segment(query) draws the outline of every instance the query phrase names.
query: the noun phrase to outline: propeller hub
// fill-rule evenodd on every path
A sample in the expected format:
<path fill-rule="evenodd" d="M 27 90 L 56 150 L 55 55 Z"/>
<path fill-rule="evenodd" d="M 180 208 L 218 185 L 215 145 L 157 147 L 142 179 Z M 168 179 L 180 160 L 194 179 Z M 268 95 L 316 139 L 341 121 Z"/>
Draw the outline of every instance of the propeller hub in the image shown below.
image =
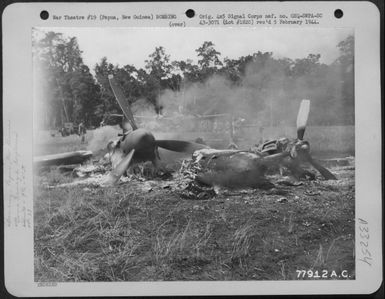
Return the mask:
<path fill-rule="evenodd" d="M 290 156 L 294 159 L 306 153 L 307 155 L 310 151 L 310 146 L 308 142 L 306 141 L 301 140 L 297 140 L 294 145 L 294 146 L 291 147 L 290 152 Z"/>
<path fill-rule="evenodd" d="M 302 152 L 310 152 L 310 145 L 308 141 L 300 140 L 296 143 L 296 145 L 295 146 L 297 150 L 297 151 Z"/>
<path fill-rule="evenodd" d="M 309 144 L 305 143 L 307 144 L 302 144 L 300 147 L 301 150 L 304 151 L 309 151 L 310 149 Z"/>

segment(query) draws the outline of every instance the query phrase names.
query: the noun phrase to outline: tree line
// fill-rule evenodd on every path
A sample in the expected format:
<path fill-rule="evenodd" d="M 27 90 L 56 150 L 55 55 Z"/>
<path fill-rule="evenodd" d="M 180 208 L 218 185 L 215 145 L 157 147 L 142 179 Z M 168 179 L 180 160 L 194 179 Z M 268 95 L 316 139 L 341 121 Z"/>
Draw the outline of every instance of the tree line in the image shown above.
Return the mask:
<path fill-rule="evenodd" d="M 88 66 L 84 64 L 76 37 L 67 37 L 60 33 L 48 32 L 33 39 L 34 67 L 40 75 L 35 78 L 35 85 L 39 91 L 36 99 L 43 108 L 40 116 L 43 127 L 47 129 L 60 127 L 65 122 L 85 123 L 87 127 L 96 126 L 110 114 L 122 114 L 108 83 L 108 75 L 112 73 L 120 85 L 129 103 L 134 104 L 144 101 L 157 114 L 177 113 L 188 115 L 200 115 L 232 112 L 251 121 L 257 118 L 275 125 L 285 123 L 287 113 L 296 113 L 298 101 L 304 98 L 312 99 L 312 115 L 310 122 L 314 125 L 354 125 L 354 39 L 351 35 L 336 45 L 339 50 L 339 57 L 330 64 L 320 63 L 320 54 L 310 54 L 302 59 L 275 58 L 272 52 L 256 52 L 236 59 L 224 58 L 211 41 L 206 41 L 196 50 L 197 64 L 191 60 L 171 61 L 164 47 L 160 46 L 150 53 L 143 69 L 130 65 L 121 66 L 110 63 L 107 57 L 102 57 L 94 67 L 92 74 Z"/>

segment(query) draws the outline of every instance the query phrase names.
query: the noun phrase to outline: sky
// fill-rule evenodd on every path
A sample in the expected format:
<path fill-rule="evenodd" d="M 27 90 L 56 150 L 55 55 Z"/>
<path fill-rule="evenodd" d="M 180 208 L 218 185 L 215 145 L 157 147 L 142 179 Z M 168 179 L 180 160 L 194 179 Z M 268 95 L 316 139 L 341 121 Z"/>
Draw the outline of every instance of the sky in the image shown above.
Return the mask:
<path fill-rule="evenodd" d="M 159 45 L 164 47 L 171 60 L 183 60 L 190 59 L 197 63 L 196 50 L 206 41 L 213 41 L 215 49 L 221 53 L 221 58 L 237 58 L 257 52 L 273 52 L 274 57 L 287 57 L 292 59 L 305 58 L 309 54 L 321 54 L 321 62 L 328 64 L 333 62 L 339 55 L 337 44 L 353 32 L 349 29 L 323 28 L 322 29 L 304 28 L 250 28 L 246 27 L 240 28 L 167 28 L 89 27 L 40 27 L 39 30 L 47 32 L 51 31 L 63 33 L 66 37 L 77 37 L 78 43 L 82 53 L 84 63 L 89 66 L 91 71 L 104 55 L 111 64 L 122 66 L 129 64 L 139 68 L 143 68 L 148 57 Z"/>

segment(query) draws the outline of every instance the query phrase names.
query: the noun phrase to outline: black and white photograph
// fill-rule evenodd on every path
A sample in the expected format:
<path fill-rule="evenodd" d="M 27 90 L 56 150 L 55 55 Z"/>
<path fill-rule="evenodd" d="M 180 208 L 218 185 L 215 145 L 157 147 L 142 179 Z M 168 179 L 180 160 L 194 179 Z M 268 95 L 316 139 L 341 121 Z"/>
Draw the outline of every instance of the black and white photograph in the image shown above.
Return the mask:
<path fill-rule="evenodd" d="M 32 31 L 34 119 L 33 151 L 34 282 L 214 281 L 355 280 L 355 94 L 354 90 L 355 38 L 353 28 L 184 28 L 171 30 L 167 28 L 34 27 Z"/>
<path fill-rule="evenodd" d="M 229 2 L 16 3 L 7 6 L 2 13 L 3 86 L 4 286 L 8 295 L 17 297 L 142 296 L 315 295 L 374 294 L 382 284 L 383 232 L 381 158 L 381 96 L 380 13 L 374 3 L 357 1 L 275 1 Z"/>

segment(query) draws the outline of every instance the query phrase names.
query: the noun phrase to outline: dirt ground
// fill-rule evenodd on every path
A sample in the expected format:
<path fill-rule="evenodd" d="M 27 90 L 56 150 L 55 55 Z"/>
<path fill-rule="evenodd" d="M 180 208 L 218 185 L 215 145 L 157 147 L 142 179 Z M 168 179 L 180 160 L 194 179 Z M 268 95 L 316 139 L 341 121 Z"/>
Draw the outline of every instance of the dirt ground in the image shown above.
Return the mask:
<path fill-rule="evenodd" d="M 169 185 L 174 181 L 157 179 L 147 180 L 137 177 L 113 187 L 105 188 L 81 185 L 61 188 L 46 188 L 46 184 L 53 185 L 74 181 L 72 177 L 59 172 L 57 168 L 37 174 L 34 181 L 34 219 L 35 281 L 145 281 L 164 280 L 168 281 L 199 280 L 284 280 L 307 279 L 355 279 L 354 229 L 355 207 L 354 160 L 344 165 L 330 165 L 329 169 L 338 177 L 338 181 L 326 181 L 318 178 L 314 181 L 304 181 L 296 182 L 278 175 L 268 176 L 276 186 L 270 190 L 253 189 L 231 190 L 220 189 L 210 198 L 201 200 L 189 199 Z"/>

